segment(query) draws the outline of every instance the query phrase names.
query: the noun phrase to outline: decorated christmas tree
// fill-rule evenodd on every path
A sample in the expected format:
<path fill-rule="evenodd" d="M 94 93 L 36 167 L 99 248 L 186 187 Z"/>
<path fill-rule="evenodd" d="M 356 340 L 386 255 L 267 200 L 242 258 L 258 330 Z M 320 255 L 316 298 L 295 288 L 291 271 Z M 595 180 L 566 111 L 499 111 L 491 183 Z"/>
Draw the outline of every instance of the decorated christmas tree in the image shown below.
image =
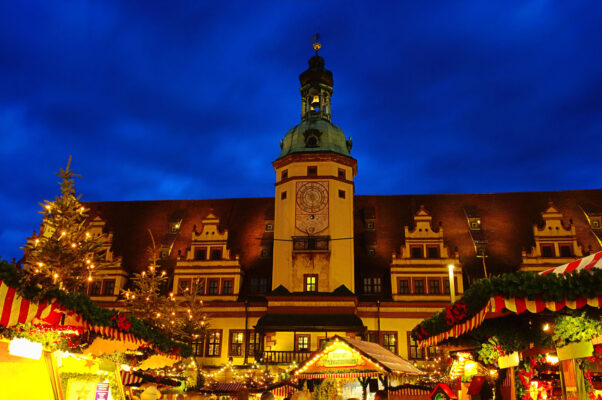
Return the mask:
<path fill-rule="evenodd" d="M 169 319 L 167 316 L 171 310 L 171 303 L 163 292 L 168 279 L 165 269 L 162 272 L 157 264 L 157 250 L 152 232 L 149 230 L 152 246 L 148 248 L 149 258 L 150 264 L 147 271 L 139 273 L 134 273 L 131 279 L 133 288 L 124 291 L 126 307 L 131 314 L 143 320 L 155 328 L 164 329 Z"/>
<path fill-rule="evenodd" d="M 157 263 L 157 247 L 152 233 L 149 229 L 152 246 L 148 249 L 150 265 L 147 270 L 140 273 L 135 273 L 132 279 L 133 287 L 128 290 L 124 291 L 126 306 L 131 314 L 146 321 L 150 325 L 179 340 L 190 344 L 196 341 L 200 341 L 205 335 L 207 323 L 206 318 L 202 311 L 203 305 L 198 295 L 199 291 L 199 281 L 194 281 L 191 286 L 182 291 L 183 301 L 178 301 L 173 293 L 166 295 L 166 286 L 168 279 L 166 273 Z"/>
<path fill-rule="evenodd" d="M 53 202 L 47 201 L 40 205 L 44 208 L 39 212 L 44 216 L 39 235 L 34 234 L 28 241 L 24 249 L 25 273 L 23 277 L 23 286 L 34 285 L 41 288 L 40 296 L 44 296 L 48 291 L 59 288 L 67 292 L 75 292 L 84 290 L 87 284 L 93 280 L 95 272 L 114 264 L 114 261 L 107 261 L 104 255 L 108 245 L 102 235 L 93 235 L 88 231 L 89 223 L 88 210 L 80 202 L 81 197 L 75 194 L 74 178 L 78 176 L 70 168 L 71 156 L 66 168 L 59 171 L 61 193 Z"/>

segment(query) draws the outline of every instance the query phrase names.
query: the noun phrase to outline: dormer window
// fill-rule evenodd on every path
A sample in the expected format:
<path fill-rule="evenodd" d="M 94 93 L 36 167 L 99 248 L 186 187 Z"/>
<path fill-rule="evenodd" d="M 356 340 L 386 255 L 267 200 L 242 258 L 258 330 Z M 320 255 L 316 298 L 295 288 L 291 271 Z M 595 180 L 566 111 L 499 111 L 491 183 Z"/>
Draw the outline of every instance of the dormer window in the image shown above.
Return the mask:
<path fill-rule="evenodd" d="M 317 137 L 312 135 L 313 136 L 309 136 L 306 141 L 306 147 L 311 148 L 318 147 L 318 139 Z"/>
<path fill-rule="evenodd" d="M 179 231 L 180 227 L 180 222 L 173 222 L 169 224 L 169 233 L 171 234 L 175 234 Z"/>
<path fill-rule="evenodd" d="M 305 147 L 310 148 L 315 148 L 320 146 L 320 139 L 321 133 L 319 130 L 315 129 L 309 129 L 303 133 L 304 137 L 305 145 Z"/>

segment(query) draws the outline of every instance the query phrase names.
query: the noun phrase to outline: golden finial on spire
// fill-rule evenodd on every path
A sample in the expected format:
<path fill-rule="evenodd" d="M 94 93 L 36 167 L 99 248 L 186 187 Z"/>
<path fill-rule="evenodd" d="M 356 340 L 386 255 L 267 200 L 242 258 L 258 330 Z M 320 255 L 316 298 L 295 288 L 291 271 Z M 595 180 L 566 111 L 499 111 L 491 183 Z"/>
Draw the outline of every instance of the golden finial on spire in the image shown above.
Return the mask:
<path fill-rule="evenodd" d="M 318 42 L 318 41 L 320 37 L 319 33 L 316 33 L 312 38 L 313 44 L 313 48 L 316 52 L 316 56 L 318 53 L 318 52 L 321 48 L 322 47 L 320 42 Z"/>

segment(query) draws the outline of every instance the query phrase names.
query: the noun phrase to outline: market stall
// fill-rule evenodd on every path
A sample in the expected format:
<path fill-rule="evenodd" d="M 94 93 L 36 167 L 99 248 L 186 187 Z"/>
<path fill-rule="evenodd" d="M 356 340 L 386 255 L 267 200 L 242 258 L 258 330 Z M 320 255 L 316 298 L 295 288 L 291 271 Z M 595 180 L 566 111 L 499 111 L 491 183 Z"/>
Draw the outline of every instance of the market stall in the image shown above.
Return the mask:
<path fill-rule="evenodd" d="M 412 332 L 412 337 L 422 347 L 446 344 L 455 348 L 470 348 L 481 360 L 499 370 L 512 368 L 510 387 L 516 386 L 516 396 L 525 399 L 554 397 L 553 385 L 554 375 L 558 377 L 556 387 L 562 386 L 565 398 L 596 398 L 601 394 L 597 390 L 602 352 L 600 345 L 602 330 L 601 314 L 602 296 L 602 251 L 537 274 L 530 272 L 518 272 L 476 282 L 465 293 L 463 297 L 439 313 L 419 324 Z"/>
<path fill-rule="evenodd" d="M 421 375 L 422 371 L 408 361 L 377 344 L 338 336 L 334 336 L 317 352 L 292 373 L 293 379 L 305 380 L 309 390 L 323 390 L 324 380 L 334 380 L 337 392 L 344 398 L 365 398 L 366 391 L 369 387 L 373 393 L 378 389 L 380 378 L 380 385 L 386 389 L 402 382 L 409 377 Z"/>
<path fill-rule="evenodd" d="M 175 363 L 190 351 L 187 347 L 149 331 L 138 319 L 125 316 L 117 311 L 102 309 L 86 296 L 79 293 L 69 295 L 59 291 L 54 292 L 52 298 L 35 301 L 22 296 L 14 286 L 15 280 L 10 274 L 15 272 L 7 269 L 0 271 L 4 280 L 0 280 L 0 376 L 12 378 L 3 380 L 3 392 L 8 398 L 31 399 L 49 398 L 60 399 L 125 399 L 122 382 L 119 372 L 124 353 L 134 351 L 151 355 L 140 362 L 140 367 L 149 364 L 148 368 L 158 368 Z"/>

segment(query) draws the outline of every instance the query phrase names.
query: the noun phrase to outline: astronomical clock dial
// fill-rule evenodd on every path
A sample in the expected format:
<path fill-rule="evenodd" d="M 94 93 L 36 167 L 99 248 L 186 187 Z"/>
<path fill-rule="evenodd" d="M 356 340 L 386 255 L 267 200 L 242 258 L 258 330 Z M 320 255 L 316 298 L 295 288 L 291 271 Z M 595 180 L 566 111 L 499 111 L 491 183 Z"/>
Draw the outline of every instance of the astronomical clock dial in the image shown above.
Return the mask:
<path fill-rule="evenodd" d="M 296 227 L 303 232 L 309 234 L 315 234 L 320 232 L 328 227 L 328 182 L 320 182 L 312 181 L 310 182 L 297 182 L 296 193 Z"/>

